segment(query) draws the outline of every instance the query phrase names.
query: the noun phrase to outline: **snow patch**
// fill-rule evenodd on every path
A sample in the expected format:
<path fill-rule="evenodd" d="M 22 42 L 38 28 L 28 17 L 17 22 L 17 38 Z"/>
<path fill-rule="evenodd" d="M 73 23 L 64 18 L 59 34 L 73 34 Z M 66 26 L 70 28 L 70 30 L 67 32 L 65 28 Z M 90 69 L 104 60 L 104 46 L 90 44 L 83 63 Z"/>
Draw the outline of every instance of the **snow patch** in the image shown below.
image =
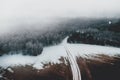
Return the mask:
<path fill-rule="evenodd" d="M 0 75 L 0 78 L 2 78 L 2 75 Z"/>
<path fill-rule="evenodd" d="M 12 73 L 14 73 L 14 71 L 10 68 L 7 69 L 7 70 Z"/>

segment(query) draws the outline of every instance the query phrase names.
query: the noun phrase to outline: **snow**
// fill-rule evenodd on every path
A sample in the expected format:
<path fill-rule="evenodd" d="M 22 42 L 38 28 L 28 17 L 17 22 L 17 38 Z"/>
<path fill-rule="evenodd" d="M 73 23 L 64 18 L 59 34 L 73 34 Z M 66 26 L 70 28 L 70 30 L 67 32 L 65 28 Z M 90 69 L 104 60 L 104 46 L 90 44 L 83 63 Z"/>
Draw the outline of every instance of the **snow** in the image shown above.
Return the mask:
<path fill-rule="evenodd" d="M 73 77 L 73 80 L 81 80 L 81 74 L 80 69 L 77 63 L 76 58 L 74 55 L 73 57 L 70 51 L 69 53 L 69 51 L 66 47 L 67 57 L 68 61 L 69 60 L 72 73 Z"/>
<path fill-rule="evenodd" d="M 37 56 L 28 56 L 27 54 L 27 56 L 20 54 L 8 55 L 4 55 L 0 57 L 0 67 L 7 68 L 7 67 L 22 66 L 29 65 L 33 65 L 33 67 L 38 69 L 42 69 L 43 67 L 42 68 L 43 64 L 42 63 L 50 62 L 55 63 L 60 63 L 59 59 L 61 56 L 66 57 L 68 56 L 66 52 L 66 48 L 69 52 L 70 50 L 71 55 L 73 56 L 77 56 L 79 55 L 83 57 L 86 57 L 85 54 L 95 55 L 96 54 L 106 54 L 112 56 L 116 55 L 114 54 L 119 54 L 120 52 L 120 48 L 111 47 L 101 46 L 96 45 L 80 44 L 69 44 L 66 42 L 67 38 L 66 38 L 61 42 L 63 43 L 53 46 L 47 47 L 46 46 L 43 50 L 42 54 Z"/>
<path fill-rule="evenodd" d="M 1 67 L 6 68 L 10 66 L 24 65 L 29 64 L 27 65 L 34 63 L 35 59 L 35 57 L 29 56 L 25 56 L 21 54 L 16 54 L 12 55 L 5 55 L 1 57 L 0 58 L 0 66 L 3 66 Z"/>
<path fill-rule="evenodd" d="M 10 68 L 7 69 L 7 70 L 12 73 L 14 73 L 14 71 Z"/>
<path fill-rule="evenodd" d="M 0 78 L 2 78 L 2 75 L 0 75 Z"/>
<path fill-rule="evenodd" d="M 112 24 L 112 22 L 110 21 L 107 23 Z"/>

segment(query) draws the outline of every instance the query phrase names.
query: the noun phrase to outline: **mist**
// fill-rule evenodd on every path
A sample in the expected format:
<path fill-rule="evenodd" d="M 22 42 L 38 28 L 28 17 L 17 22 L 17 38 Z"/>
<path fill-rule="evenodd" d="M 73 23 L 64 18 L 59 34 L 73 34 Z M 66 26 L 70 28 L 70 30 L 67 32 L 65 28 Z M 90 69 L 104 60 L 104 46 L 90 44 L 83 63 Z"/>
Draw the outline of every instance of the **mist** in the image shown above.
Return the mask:
<path fill-rule="evenodd" d="M 116 18 L 120 17 L 120 4 L 119 6 L 120 0 L 0 0 L 0 33 L 12 32 L 14 30 L 19 29 L 23 28 L 21 29 L 27 28 L 27 29 L 32 28 L 34 28 L 29 26 L 31 25 L 37 24 L 43 26 L 36 27 L 39 28 L 46 28 L 42 25 L 49 25 L 47 24 L 53 23 L 51 24 L 57 23 L 56 18 L 62 17 L 67 18 L 87 17 L 91 18 L 95 17 L 96 18 L 109 17 L 107 18 L 116 17 Z"/>

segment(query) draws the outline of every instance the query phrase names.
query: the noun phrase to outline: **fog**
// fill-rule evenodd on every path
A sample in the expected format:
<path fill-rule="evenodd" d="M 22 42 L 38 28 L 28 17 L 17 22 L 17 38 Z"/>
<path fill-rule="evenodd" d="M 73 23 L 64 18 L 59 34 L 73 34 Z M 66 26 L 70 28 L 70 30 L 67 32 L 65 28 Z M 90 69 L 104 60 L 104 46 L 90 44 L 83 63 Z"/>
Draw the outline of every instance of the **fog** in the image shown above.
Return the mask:
<path fill-rule="evenodd" d="M 22 25 L 27 25 L 28 29 L 29 28 L 28 26 L 36 24 L 47 24 L 56 21 L 55 19 L 59 17 L 64 17 L 66 18 L 71 17 L 69 18 L 76 17 L 95 17 L 99 18 L 104 17 L 120 17 L 119 15 L 120 13 L 120 4 L 119 6 L 120 0 L 0 0 L 0 33 L 3 33 L 11 31 L 14 29 L 22 27 L 23 29 Z M 40 25 L 39 27 L 41 27 Z"/>

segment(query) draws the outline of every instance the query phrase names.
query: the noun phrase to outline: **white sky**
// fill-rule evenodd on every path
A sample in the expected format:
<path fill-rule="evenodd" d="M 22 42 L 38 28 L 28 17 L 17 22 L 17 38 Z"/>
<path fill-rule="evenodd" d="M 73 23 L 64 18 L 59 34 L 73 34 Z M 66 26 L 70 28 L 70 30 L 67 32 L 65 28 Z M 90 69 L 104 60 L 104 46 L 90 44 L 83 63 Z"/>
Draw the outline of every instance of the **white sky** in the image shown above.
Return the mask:
<path fill-rule="evenodd" d="M 110 17 L 119 16 L 120 12 L 120 0 L 0 0 L 0 31 L 5 31 L 11 29 L 10 25 L 11 26 L 12 26 L 16 24 L 20 24 L 24 22 L 25 23 L 37 22 L 39 20 L 46 20 L 57 17 L 76 17 L 80 16 L 91 17 Z"/>

